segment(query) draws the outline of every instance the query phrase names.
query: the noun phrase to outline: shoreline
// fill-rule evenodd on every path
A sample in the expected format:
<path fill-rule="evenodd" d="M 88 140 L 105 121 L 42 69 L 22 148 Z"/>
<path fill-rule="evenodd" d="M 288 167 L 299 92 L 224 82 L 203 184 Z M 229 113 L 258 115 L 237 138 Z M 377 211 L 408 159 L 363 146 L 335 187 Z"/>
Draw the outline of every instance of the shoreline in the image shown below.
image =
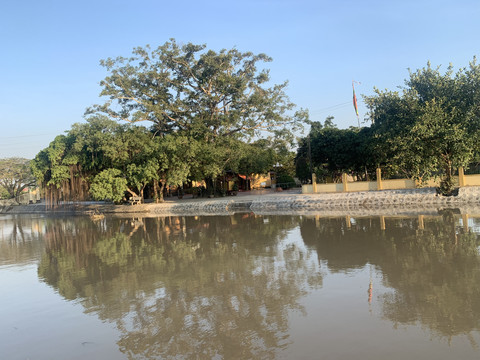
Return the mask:
<path fill-rule="evenodd" d="M 276 193 L 263 191 L 234 197 L 207 199 L 185 199 L 179 200 L 171 198 L 160 204 L 152 203 L 136 205 L 118 205 L 98 203 L 74 203 L 61 205 L 53 209 L 46 209 L 45 204 L 0 206 L 0 214 L 88 215 L 94 213 L 124 215 L 161 216 L 182 215 L 186 216 L 209 215 L 230 215 L 237 212 L 253 212 L 260 215 L 276 214 L 281 215 L 306 215 L 339 216 L 345 215 L 360 216 L 387 215 L 412 215 L 429 213 L 433 214 L 444 209 L 458 209 L 459 213 L 480 214 L 480 186 L 460 187 L 458 196 L 445 197 L 437 195 L 434 188 L 399 190 L 386 190 L 362 192 L 303 194 L 288 191 Z"/>

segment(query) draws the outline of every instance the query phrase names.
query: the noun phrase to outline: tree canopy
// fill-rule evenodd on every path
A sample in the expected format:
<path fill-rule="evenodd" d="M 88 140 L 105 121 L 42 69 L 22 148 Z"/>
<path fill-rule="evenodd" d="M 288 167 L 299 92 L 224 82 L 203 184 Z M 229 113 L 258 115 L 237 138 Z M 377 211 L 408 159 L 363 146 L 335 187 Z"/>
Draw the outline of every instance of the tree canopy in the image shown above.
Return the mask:
<path fill-rule="evenodd" d="M 258 64 L 273 61 L 266 54 L 243 53 L 235 49 L 218 51 L 207 50 L 205 45 L 197 45 L 190 43 L 181 46 L 173 39 L 153 50 L 150 46 L 135 48 L 131 58 L 120 57 L 102 60 L 101 64 L 111 74 L 101 81 L 102 91 L 100 95 L 106 97 L 107 101 L 102 105 L 97 105 L 89 109 L 87 113 L 98 112 L 107 114 L 113 118 L 129 122 L 148 121 L 154 124 L 155 130 L 160 135 L 180 132 L 208 142 L 213 142 L 220 137 L 238 136 L 249 137 L 260 134 L 261 131 L 288 132 L 297 127 L 306 117 L 306 112 L 302 110 L 292 114 L 294 107 L 284 92 L 287 82 L 269 87 L 269 70 L 260 68 Z"/>
<path fill-rule="evenodd" d="M 480 133 L 480 67 L 474 58 L 467 68 L 462 68 L 455 72 L 451 64 L 443 74 L 439 67 L 433 68 L 429 62 L 426 67 L 409 73 L 401 93 L 376 90 L 376 95 L 364 98 L 370 110 L 370 117 L 374 123 L 372 127 L 377 138 L 376 148 L 385 154 L 396 153 L 389 159 L 383 159 L 384 162 L 413 176 L 420 179 L 439 175 L 443 177 L 442 183 L 448 189 L 452 187 L 451 175 L 454 169 L 460 166 L 467 167 L 479 155 L 478 141 Z"/>
<path fill-rule="evenodd" d="M 1 192 L 2 197 L 14 198 L 20 195 L 22 191 L 30 186 L 35 186 L 35 179 L 30 168 L 30 160 L 22 158 L 5 158 L 0 160 L 0 189 L 4 189 Z"/>
<path fill-rule="evenodd" d="M 361 176 L 365 176 L 365 170 L 370 164 L 371 158 L 368 152 L 368 128 L 364 128 L 360 129 L 352 127 L 348 129 L 338 129 L 333 122 L 334 118 L 330 116 L 325 119 L 324 125 L 320 122 L 312 122 L 310 132 L 308 137 L 301 139 L 299 145 L 296 158 L 296 166 L 297 175 L 304 181 L 310 178 L 310 173 L 309 169 L 311 160 L 312 169 L 321 181 L 326 181 L 327 177 L 333 179 L 338 178 L 342 172 L 351 173 Z"/>

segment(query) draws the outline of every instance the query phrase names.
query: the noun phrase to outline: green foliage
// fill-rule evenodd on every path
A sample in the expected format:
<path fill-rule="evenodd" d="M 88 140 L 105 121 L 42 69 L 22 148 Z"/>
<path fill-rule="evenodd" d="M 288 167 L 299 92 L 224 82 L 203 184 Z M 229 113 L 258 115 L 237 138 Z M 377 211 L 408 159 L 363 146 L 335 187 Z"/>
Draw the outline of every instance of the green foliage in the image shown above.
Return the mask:
<path fill-rule="evenodd" d="M 376 90 L 376 95 L 364 99 L 370 110 L 370 117 L 373 123 L 372 128 L 374 135 L 373 143 L 378 155 L 378 162 L 393 172 L 400 172 L 415 178 L 425 180 L 439 175 L 443 177 L 443 192 L 450 193 L 453 189 L 453 183 L 450 179 L 454 168 L 461 166 L 467 167 L 478 155 L 478 142 L 480 131 L 479 93 L 480 85 L 480 70 L 475 58 L 469 65 L 469 69 L 460 69 L 454 75 L 452 65 L 448 67 L 446 72 L 442 74 L 439 68 L 433 69 L 428 63 L 427 67 L 410 73 L 402 93 Z"/>
<path fill-rule="evenodd" d="M 112 166 L 112 159 L 107 154 L 114 153 L 116 148 L 121 144 L 115 136 L 120 130 L 121 126 L 115 121 L 111 120 L 104 116 L 93 116 L 86 119 L 86 123 L 74 123 L 69 133 L 75 140 L 72 146 L 72 150 L 84 170 L 90 172 L 95 173 L 105 168 Z"/>
<path fill-rule="evenodd" d="M 257 149 L 249 147 L 241 142 L 268 131 L 279 138 L 287 139 L 292 137 L 292 131 L 300 128 L 308 113 L 304 110 L 293 112 L 294 106 L 284 92 L 287 83 L 268 87 L 269 71 L 260 65 L 272 60 L 264 54 L 241 53 L 237 49 L 216 51 L 206 49 L 205 45 L 188 44 L 180 46 L 173 39 L 153 51 L 149 46 L 135 49 L 131 58 L 120 57 L 101 61 L 110 74 L 100 83 L 103 88 L 101 95 L 108 98 L 105 104 L 95 106 L 87 112 L 108 114 L 112 118 L 119 119 L 132 123 L 145 120 L 151 122 L 156 136 L 161 138 L 176 137 L 181 139 L 169 139 L 166 146 L 168 153 L 166 171 L 160 171 L 164 184 L 177 184 L 186 180 L 186 176 L 198 180 L 215 178 L 226 171 L 243 168 L 252 171 L 256 168 L 266 169 L 265 159 L 253 164 L 243 155 L 242 150 L 255 153 Z M 179 141 L 179 151 L 173 157 L 182 160 L 183 167 L 172 161 L 172 144 Z M 184 145 L 182 139 L 188 139 L 188 150 Z"/>
<path fill-rule="evenodd" d="M 9 193 L 4 187 L 0 186 L 0 199 L 6 199 L 10 198 L 10 194 Z"/>
<path fill-rule="evenodd" d="M 296 155 L 295 160 L 295 173 L 302 183 L 307 183 L 311 178 L 310 165 L 308 157 L 302 154 L 301 156 Z"/>
<path fill-rule="evenodd" d="M 13 198 L 19 196 L 24 189 L 35 184 L 35 180 L 30 167 L 30 160 L 22 158 L 5 158 L 0 160 L 0 198 Z"/>
<path fill-rule="evenodd" d="M 70 178 L 69 164 L 72 163 L 75 154 L 71 150 L 71 146 L 73 141 L 73 137 L 68 137 L 64 135 L 59 135 L 51 142 L 47 148 L 39 152 L 34 159 L 31 166 L 34 175 L 38 182 L 43 185 L 59 187 Z"/>
<path fill-rule="evenodd" d="M 116 203 L 120 203 L 124 197 L 127 190 L 127 180 L 122 176 L 122 172 L 117 169 L 108 169 L 104 170 L 94 177 L 90 188 L 90 192 L 95 200 L 111 200 Z"/>
<path fill-rule="evenodd" d="M 111 73 L 100 83 L 103 88 L 101 95 L 109 98 L 105 104 L 95 106 L 87 111 L 105 113 L 114 118 L 134 122 L 146 120 L 153 123 L 158 134 L 185 133 L 210 143 L 223 136 L 252 136 L 264 130 L 276 131 L 296 128 L 306 115 L 303 109 L 290 116 L 293 106 L 284 92 L 287 83 L 268 88 L 266 85 L 270 79 L 268 70 L 259 68 L 259 63 L 272 61 L 264 54 L 242 53 L 235 49 L 219 51 L 207 50 L 205 45 L 195 45 L 190 43 L 180 46 L 172 39 L 153 51 L 149 46 L 134 49 L 132 58 L 119 57 L 115 59 L 109 58 L 100 63 Z"/>
<path fill-rule="evenodd" d="M 309 162 L 311 157 L 311 166 L 319 180 L 328 176 L 332 178 L 344 172 L 362 175 L 367 167 L 374 172 L 374 168 L 369 161 L 370 155 L 368 145 L 368 129 L 365 128 L 361 129 L 354 128 L 344 129 L 338 129 L 333 123 L 333 117 L 327 117 L 323 126 L 321 123 L 312 123 L 310 133 L 308 137 L 300 140 L 300 145 L 295 160 L 297 169 L 302 176 L 303 181 L 310 179 L 310 166 Z"/>
<path fill-rule="evenodd" d="M 294 178 L 289 175 L 285 173 L 284 173 L 277 176 L 276 181 L 279 186 L 283 188 L 281 189 L 286 189 L 291 188 L 295 186 L 295 182 Z"/>
<path fill-rule="evenodd" d="M 241 156 L 238 163 L 238 167 L 233 167 L 233 170 L 242 174 L 262 174 L 271 170 L 276 162 L 276 156 L 275 151 L 270 140 L 262 139 L 250 144 L 243 144 L 240 150 Z"/>
<path fill-rule="evenodd" d="M 193 139 L 183 136 L 178 136 L 168 135 L 163 138 L 157 139 L 158 145 L 156 152 L 156 156 L 160 164 L 159 173 L 160 177 L 159 180 L 163 181 L 166 185 L 175 186 L 179 186 L 186 182 L 192 172 L 194 167 L 198 165 L 198 156 L 202 156 L 199 150 L 199 144 Z"/>

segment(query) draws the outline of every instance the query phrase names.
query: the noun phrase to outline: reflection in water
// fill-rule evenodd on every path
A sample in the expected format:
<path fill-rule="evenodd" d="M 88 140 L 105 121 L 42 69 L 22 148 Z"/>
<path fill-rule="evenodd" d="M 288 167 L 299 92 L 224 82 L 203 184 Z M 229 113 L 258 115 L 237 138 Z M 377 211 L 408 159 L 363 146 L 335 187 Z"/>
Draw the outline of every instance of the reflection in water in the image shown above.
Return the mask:
<path fill-rule="evenodd" d="M 38 240 L 41 236 L 43 219 L 17 216 L 12 217 L 11 216 L 0 218 L 0 265 L 25 265 L 34 262 L 40 255 L 43 251 L 43 244 Z"/>
<path fill-rule="evenodd" d="M 122 335 L 118 343 L 121 351 L 133 358 L 178 357 L 195 355 L 201 358 L 274 358 L 276 352 L 288 345 L 288 310 L 301 309 L 296 300 L 306 292 L 306 286 L 320 286 L 322 279 L 312 262 L 293 244 L 283 246 L 281 242 L 287 232 L 298 224 L 298 218 L 276 217 L 265 219 L 248 214 L 229 217 L 180 217 L 127 220 L 113 220 L 98 223 L 93 230 L 88 222 L 52 223 L 47 226 L 46 241 L 47 251 L 39 266 L 39 276 L 58 290 L 61 295 L 69 299 L 79 298 L 88 312 L 96 312 L 101 319 L 115 322 Z"/>
<path fill-rule="evenodd" d="M 301 226 L 302 237 L 307 245 L 316 250 L 320 261 L 326 261 L 331 272 L 340 272 L 361 268 L 368 264 L 374 265 L 377 271 L 381 271 L 384 281 L 384 286 L 396 289 L 383 297 L 383 316 L 396 324 L 414 324 L 418 322 L 438 335 L 448 338 L 478 330 L 480 323 L 480 279 L 479 235 L 458 225 L 458 220 L 453 213 L 447 211 L 440 217 L 428 219 L 423 217 L 396 219 L 360 218 L 356 220 L 354 225 L 348 224 L 349 218 L 315 219 L 305 219 Z"/>
<path fill-rule="evenodd" d="M 182 358 L 268 359 L 282 356 L 296 338 L 290 321 L 292 312 L 306 317 L 317 316 L 319 307 L 338 302 L 337 288 L 325 279 L 333 278 L 351 285 L 351 275 L 370 269 L 370 282 L 361 283 L 366 309 L 380 304 L 379 317 L 394 325 L 419 325 L 446 343 L 457 335 L 467 335 L 475 350 L 480 328 L 480 276 L 479 237 L 466 224 L 478 229 L 477 221 L 447 211 L 438 217 L 386 218 L 382 217 L 348 218 L 237 215 L 221 217 L 106 218 L 96 222 L 87 217 L 63 218 L 34 218 L 22 217 L 0 220 L 0 277 L 3 265 L 20 265 L 38 261 L 38 277 L 65 298 L 80 303 L 87 313 L 115 326 L 119 333 L 116 346 L 129 359 Z M 341 339 L 346 330 L 337 324 L 362 328 L 340 312 L 340 317 L 330 318 L 323 313 L 307 331 L 314 332 L 322 327 L 324 336 Z M 356 289 L 342 288 L 342 306 L 359 306 L 353 297 Z M 370 326 L 371 338 L 381 338 L 386 331 Z M 325 354 L 338 354 L 338 342 L 332 342 L 331 349 L 323 348 Z M 432 342 L 425 345 L 425 354 L 431 354 Z M 363 357 L 359 352 L 356 358 L 374 358 L 370 352 Z M 372 279 L 381 279 L 382 284 L 374 284 Z"/>

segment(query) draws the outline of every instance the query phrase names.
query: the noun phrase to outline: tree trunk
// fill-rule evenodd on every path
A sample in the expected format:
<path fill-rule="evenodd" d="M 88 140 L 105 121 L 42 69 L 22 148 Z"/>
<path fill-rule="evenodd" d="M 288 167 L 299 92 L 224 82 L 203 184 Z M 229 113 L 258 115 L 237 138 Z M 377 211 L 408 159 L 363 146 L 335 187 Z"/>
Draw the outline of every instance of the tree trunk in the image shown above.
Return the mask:
<path fill-rule="evenodd" d="M 205 181 L 206 188 L 206 192 L 207 196 L 211 196 L 213 197 L 215 193 L 215 189 L 214 182 L 213 178 L 207 178 L 203 181 Z"/>
<path fill-rule="evenodd" d="M 128 192 L 133 196 L 140 196 L 138 194 L 131 190 L 132 189 L 127 188 L 127 192 Z"/>
<path fill-rule="evenodd" d="M 453 195 L 454 185 L 452 171 L 452 163 L 447 154 L 444 157 L 445 164 L 444 162 L 444 178 L 441 180 L 440 185 L 437 189 L 437 192 L 445 196 L 449 196 Z"/>
<path fill-rule="evenodd" d="M 153 181 L 154 193 L 154 197 L 155 203 L 159 203 L 158 185 L 158 181 L 156 180 Z"/>
<path fill-rule="evenodd" d="M 448 161 L 446 165 L 446 178 L 449 183 L 452 183 L 452 170 L 451 161 Z"/>
<path fill-rule="evenodd" d="M 164 186 L 165 182 L 163 181 L 161 182 L 160 182 L 159 195 L 158 202 L 163 203 L 164 201 L 164 194 L 165 184 Z"/>

